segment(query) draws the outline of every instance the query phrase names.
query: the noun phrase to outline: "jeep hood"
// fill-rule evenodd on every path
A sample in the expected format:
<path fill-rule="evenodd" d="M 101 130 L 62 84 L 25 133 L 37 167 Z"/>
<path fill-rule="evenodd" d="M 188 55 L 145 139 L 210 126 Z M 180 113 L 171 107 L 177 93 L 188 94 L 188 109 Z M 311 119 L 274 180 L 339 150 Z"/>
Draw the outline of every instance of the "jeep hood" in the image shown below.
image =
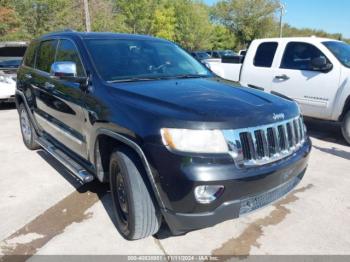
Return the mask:
<path fill-rule="evenodd" d="M 178 122 L 188 121 L 190 128 L 207 128 L 236 128 L 251 127 L 263 124 L 267 124 L 283 120 L 281 119 L 277 120 L 273 118 L 274 114 L 284 115 L 284 119 L 293 118 L 299 114 L 299 109 L 295 102 L 257 90 L 241 87 L 234 83 L 217 78 L 201 78 L 197 79 L 182 79 L 151 81 L 145 81 L 111 84 L 111 92 L 114 101 L 125 102 L 136 109 L 141 109 L 168 119 L 175 128 Z"/>

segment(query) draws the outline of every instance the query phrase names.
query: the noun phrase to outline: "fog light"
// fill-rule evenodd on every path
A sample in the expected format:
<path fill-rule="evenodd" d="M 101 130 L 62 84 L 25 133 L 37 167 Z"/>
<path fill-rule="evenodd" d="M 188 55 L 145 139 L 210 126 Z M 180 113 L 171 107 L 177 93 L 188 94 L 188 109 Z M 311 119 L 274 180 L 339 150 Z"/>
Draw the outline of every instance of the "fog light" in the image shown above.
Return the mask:
<path fill-rule="evenodd" d="M 204 185 L 200 186 L 197 186 L 194 191 L 194 193 L 196 200 L 200 203 L 204 204 L 208 204 L 212 202 L 220 196 L 221 196 L 224 190 L 224 186 L 222 185 Z"/>

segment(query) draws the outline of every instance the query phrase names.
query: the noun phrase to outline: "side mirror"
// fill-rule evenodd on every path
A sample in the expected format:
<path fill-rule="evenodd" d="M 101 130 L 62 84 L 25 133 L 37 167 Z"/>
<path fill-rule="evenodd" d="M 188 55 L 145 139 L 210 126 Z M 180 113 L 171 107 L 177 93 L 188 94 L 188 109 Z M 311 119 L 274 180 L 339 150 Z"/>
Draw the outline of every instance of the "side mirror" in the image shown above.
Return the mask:
<path fill-rule="evenodd" d="M 70 61 L 62 61 L 60 62 L 56 62 L 51 65 L 51 68 L 50 73 L 51 77 L 69 81 L 79 83 L 84 90 L 88 85 L 88 82 L 89 78 L 87 77 L 78 77 L 77 74 L 77 68 L 75 63 Z"/>
<path fill-rule="evenodd" d="M 77 76 L 77 71 L 76 64 L 73 62 L 67 61 L 64 61 L 60 62 L 56 62 L 51 65 L 50 75 L 54 77 L 65 79 L 73 78 Z"/>
<path fill-rule="evenodd" d="M 325 57 L 316 57 L 311 60 L 311 69 L 316 71 L 327 72 L 331 70 L 333 66 L 330 62 L 329 64 L 327 60 Z"/>

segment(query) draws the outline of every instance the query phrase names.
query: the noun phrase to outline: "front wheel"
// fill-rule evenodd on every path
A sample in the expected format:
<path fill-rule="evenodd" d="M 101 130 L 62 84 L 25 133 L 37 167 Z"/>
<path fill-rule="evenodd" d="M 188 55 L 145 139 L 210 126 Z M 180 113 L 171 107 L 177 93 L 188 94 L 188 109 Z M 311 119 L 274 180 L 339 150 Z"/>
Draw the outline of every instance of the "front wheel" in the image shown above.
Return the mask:
<path fill-rule="evenodd" d="M 350 144 L 350 110 L 345 114 L 342 124 L 342 129 L 341 127 L 343 136 L 344 137 L 348 144 Z"/>
<path fill-rule="evenodd" d="M 132 151 L 126 148 L 122 148 L 113 152 L 110 159 L 110 184 L 117 229 L 124 238 L 128 240 L 134 240 L 147 237 L 156 233 L 159 229 L 161 221 L 159 211 L 154 203 L 152 198 L 143 179 L 142 175 L 144 171 L 139 159 Z"/>

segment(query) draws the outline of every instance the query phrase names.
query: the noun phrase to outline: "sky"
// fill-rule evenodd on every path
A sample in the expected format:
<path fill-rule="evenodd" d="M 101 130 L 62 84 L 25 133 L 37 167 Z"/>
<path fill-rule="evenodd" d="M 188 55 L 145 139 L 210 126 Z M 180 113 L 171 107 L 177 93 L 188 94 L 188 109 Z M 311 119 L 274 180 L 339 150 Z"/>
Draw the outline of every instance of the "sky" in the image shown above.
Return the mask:
<path fill-rule="evenodd" d="M 284 22 L 288 23 L 292 26 L 299 28 L 305 27 L 315 29 L 321 29 L 330 33 L 341 33 L 346 38 L 350 38 L 350 0 L 282 0 L 281 2 L 285 4 L 286 8 L 286 13 L 284 17 Z M 219 0 L 204 0 L 207 4 L 212 5 Z"/>

